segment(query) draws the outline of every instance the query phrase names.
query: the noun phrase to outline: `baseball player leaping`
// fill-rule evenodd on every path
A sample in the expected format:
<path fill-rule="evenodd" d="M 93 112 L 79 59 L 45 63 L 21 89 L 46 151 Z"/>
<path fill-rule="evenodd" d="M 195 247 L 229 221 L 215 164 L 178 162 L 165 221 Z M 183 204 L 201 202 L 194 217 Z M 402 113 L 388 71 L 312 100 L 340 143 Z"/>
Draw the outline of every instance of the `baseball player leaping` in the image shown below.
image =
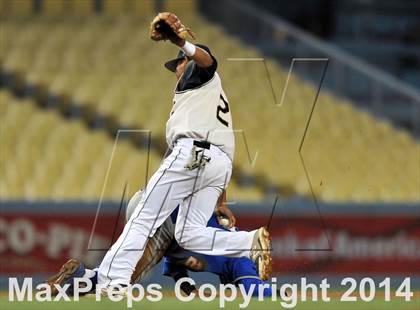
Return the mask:
<path fill-rule="evenodd" d="M 167 39 L 180 48 L 176 59 L 166 62 L 165 67 L 176 74 L 177 81 L 173 102 L 173 107 L 166 125 L 166 139 L 171 152 L 148 182 L 144 194 L 117 241 L 106 254 L 98 270 L 98 284 L 104 287 L 115 285 L 128 285 L 137 263 L 143 255 L 146 242 L 179 205 L 179 210 L 175 228 L 175 238 L 181 247 L 201 254 L 234 257 L 249 257 L 255 262 L 261 274 L 267 273 L 271 266 L 269 233 L 264 227 L 251 232 L 242 231 L 232 232 L 206 226 L 215 208 L 218 199 L 230 180 L 234 148 L 234 136 L 230 109 L 227 98 L 222 88 L 220 77 L 216 72 L 217 64 L 208 47 L 201 45 L 195 45 L 185 40 L 188 34 L 193 36 L 192 32 L 183 25 L 174 13 L 159 13 L 151 25 L 150 35 L 152 39 L 158 41 Z"/>

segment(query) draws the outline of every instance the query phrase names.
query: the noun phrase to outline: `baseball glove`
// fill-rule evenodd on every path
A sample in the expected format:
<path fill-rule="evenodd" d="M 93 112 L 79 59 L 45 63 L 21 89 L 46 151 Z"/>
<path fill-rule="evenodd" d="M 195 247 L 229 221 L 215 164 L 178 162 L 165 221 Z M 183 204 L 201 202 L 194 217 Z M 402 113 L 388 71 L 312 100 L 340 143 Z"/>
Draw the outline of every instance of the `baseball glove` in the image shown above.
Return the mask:
<path fill-rule="evenodd" d="M 183 25 L 179 19 L 174 13 L 166 12 L 161 12 L 155 17 L 151 23 L 149 31 L 150 33 L 150 38 L 155 41 L 168 40 L 175 41 L 179 39 L 186 39 L 188 36 L 195 40 L 195 34 L 188 28 Z"/>

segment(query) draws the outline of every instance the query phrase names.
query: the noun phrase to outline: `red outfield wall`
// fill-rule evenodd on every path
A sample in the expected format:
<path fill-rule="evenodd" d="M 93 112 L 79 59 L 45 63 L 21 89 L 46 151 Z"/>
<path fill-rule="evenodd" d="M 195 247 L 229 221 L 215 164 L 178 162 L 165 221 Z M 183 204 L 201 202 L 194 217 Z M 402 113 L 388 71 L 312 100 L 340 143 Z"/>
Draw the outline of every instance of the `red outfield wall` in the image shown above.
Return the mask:
<path fill-rule="evenodd" d="M 236 205 L 238 221 L 241 229 L 254 229 L 260 225 L 269 224 L 273 243 L 274 271 L 282 273 L 312 273 L 349 275 L 354 274 L 377 274 L 392 273 L 409 276 L 420 275 L 420 214 L 418 206 L 402 206 L 398 208 L 340 207 L 323 208 L 321 216 L 304 207 L 297 212 L 275 212 L 270 222 L 268 207 L 248 206 L 243 209 Z M 0 215 L 0 276 L 18 276 L 54 272 L 67 258 L 74 257 L 82 259 L 88 266 L 95 266 L 111 243 L 112 238 L 117 238 L 121 228 L 122 216 L 118 217 L 119 205 L 109 204 L 102 206 L 94 227 L 97 205 L 84 203 L 80 204 L 70 203 L 3 203 Z M 87 250 L 91 236 L 90 251 Z"/>
<path fill-rule="evenodd" d="M 292 216 L 287 219 L 287 225 L 284 225 L 284 219 L 275 217 L 271 226 L 274 262 L 274 270 L 280 272 L 318 273 L 327 274 L 336 273 L 341 275 L 355 273 L 364 274 L 381 273 L 394 273 L 411 275 L 415 272 L 420 275 L 420 217 L 409 215 L 349 214 L 335 215 L 323 214 L 322 218 L 325 225 L 320 224 L 319 218 L 300 216 Z M 242 222 L 251 224 L 256 218 L 243 217 Z"/>

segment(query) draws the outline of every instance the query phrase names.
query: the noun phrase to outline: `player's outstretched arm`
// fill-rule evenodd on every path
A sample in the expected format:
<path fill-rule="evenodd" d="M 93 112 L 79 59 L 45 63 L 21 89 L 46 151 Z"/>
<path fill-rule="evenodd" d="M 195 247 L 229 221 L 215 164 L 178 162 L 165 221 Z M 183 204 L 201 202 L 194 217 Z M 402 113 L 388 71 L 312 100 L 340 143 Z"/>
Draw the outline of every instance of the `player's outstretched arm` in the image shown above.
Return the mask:
<path fill-rule="evenodd" d="M 185 51 L 189 51 L 190 53 L 191 54 L 186 53 L 188 56 L 190 58 L 196 62 L 198 66 L 205 68 L 209 67 L 213 64 L 214 60 L 213 59 L 206 51 L 199 47 L 189 42 L 184 39 L 179 38 L 175 38 L 173 42 L 171 39 L 171 42 L 179 47 Z"/>

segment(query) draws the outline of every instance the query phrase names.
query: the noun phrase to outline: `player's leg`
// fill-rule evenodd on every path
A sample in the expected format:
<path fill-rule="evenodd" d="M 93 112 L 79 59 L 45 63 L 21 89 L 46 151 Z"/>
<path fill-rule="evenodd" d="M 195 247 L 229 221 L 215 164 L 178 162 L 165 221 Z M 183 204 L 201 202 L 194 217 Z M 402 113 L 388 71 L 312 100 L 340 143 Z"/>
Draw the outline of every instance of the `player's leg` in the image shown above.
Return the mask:
<path fill-rule="evenodd" d="M 247 293 L 251 291 L 253 296 L 258 296 L 261 289 L 263 297 L 272 296 L 273 293 L 271 287 L 261 287 L 268 284 L 260 278 L 255 266 L 254 262 L 247 258 L 230 258 L 223 256 L 212 256 L 199 254 L 184 250 L 180 250 L 175 253 L 168 253 L 165 258 L 163 275 L 172 277 L 176 281 L 182 277 L 187 277 L 187 270 L 197 272 L 209 272 L 219 276 L 221 283 L 233 283 L 236 285 L 241 285 Z"/>
<path fill-rule="evenodd" d="M 205 253 L 213 255 L 222 255 L 249 256 L 251 245 L 253 246 L 255 233 L 240 232 L 235 238 L 232 231 L 229 236 L 218 236 L 214 234 L 215 229 L 207 229 L 206 224 L 214 209 L 218 198 L 226 183 L 226 171 L 230 177 L 231 163 L 227 155 L 214 146 L 209 150 L 199 152 L 208 154 L 210 159 L 204 169 L 190 169 L 192 161 L 196 154 L 192 139 L 180 139 L 170 156 L 164 160 L 163 164 L 152 177 L 147 186 L 139 204 L 135 210 L 124 228 L 123 232 L 116 242 L 106 254 L 99 268 L 99 284 L 105 286 L 116 284 L 128 285 L 137 263 L 143 254 L 146 241 L 181 202 L 185 211 L 187 197 L 192 197 L 191 209 L 191 220 L 181 227 L 178 227 L 178 237 L 182 229 L 189 232 L 197 241 L 192 240 L 189 235 L 185 243 L 186 247 L 194 249 L 206 247 Z M 188 213 L 182 217 L 190 217 Z M 181 244 L 185 241 L 180 238 Z M 213 246 L 213 240 L 217 245 Z"/>
<path fill-rule="evenodd" d="M 144 252 L 137 264 L 135 269 L 131 277 L 131 283 L 136 283 L 148 273 L 153 267 L 159 263 L 173 239 L 174 231 L 175 226 L 170 217 L 165 220 L 165 221 L 156 231 L 153 236 L 154 237 L 149 238 Z M 128 221 L 143 197 L 144 191 L 139 189 L 131 198 L 127 205 L 126 212 L 126 223 Z"/>
<path fill-rule="evenodd" d="M 201 185 L 200 190 L 196 191 L 181 203 L 175 230 L 175 237 L 181 247 L 199 253 L 210 255 L 237 257 L 246 257 L 250 258 L 262 267 L 268 270 L 271 265 L 270 249 L 271 245 L 268 232 L 264 227 L 252 232 L 228 232 L 210 227 L 206 227 L 208 221 L 212 215 L 218 199 L 220 195 L 230 180 L 232 164 L 228 156 L 217 147 L 211 145 L 208 149 L 201 150 L 204 157 L 208 159 L 204 169 L 201 172 L 199 167 L 196 175 L 200 176 Z"/>
<path fill-rule="evenodd" d="M 232 232 L 212 227 L 206 227 L 207 223 L 212 215 L 222 189 L 215 187 L 206 187 L 191 196 L 182 202 L 178 215 L 177 222 L 175 228 L 175 238 L 182 248 L 198 253 L 217 256 L 250 257 L 250 252 L 256 231 L 250 232 L 243 231 L 237 232 Z"/>
<path fill-rule="evenodd" d="M 165 159 L 159 169 L 151 178 L 146 187 L 138 205 L 127 222 L 121 235 L 108 251 L 99 267 L 99 285 L 104 286 L 116 284 L 128 285 L 137 263 L 143 255 L 146 243 L 149 237 L 153 236 L 157 228 L 168 218 L 171 213 L 181 202 L 186 197 L 191 194 L 193 188 L 197 177 L 196 173 L 185 168 L 189 161 L 191 154 L 191 149 L 186 149 L 181 143 L 175 147 L 170 156 Z"/>
<path fill-rule="evenodd" d="M 83 279 L 92 284 L 92 290 L 96 290 L 95 289 L 97 282 L 97 269 L 89 269 L 84 267 L 83 263 L 75 259 L 71 259 L 63 264 L 58 273 L 49 278 L 46 282 L 51 288 L 51 293 L 53 296 L 58 293 L 57 289 L 54 285 L 58 285 L 62 287 L 66 284 L 70 285 L 67 291 L 68 294 L 73 294 L 74 284 L 74 278 Z"/>
<path fill-rule="evenodd" d="M 138 262 L 134 272 L 131 277 L 131 283 L 137 282 L 155 266 L 160 262 L 163 257 L 166 250 L 173 239 L 174 229 L 174 225 L 169 217 L 160 228 L 159 227 L 153 237 L 148 240 L 144 254 Z M 93 269 L 85 268 L 84 264 L 78 260 L 74 259 L 71 259 L 62 265 L 59 272 L 51 277 L 46 282 L 51 286 L 52 295 L 56 295 L 58 292 L 54 284 L 61 286 L 61 287 L 66 284 L 71 284 L 67 292 L 69 294 L 73 294 L 74 286 L 74 279 L 78 278 L 87 282 L 85 283 L 91 283 L 92 288 L 90 292 L 95 291 L 98 283 L 98 268 Z"/>
<path fill-rule="evenodd" d="M 121 235 L 108 251 L 101 263 L 99 269 L 99 284 L 106 286 L 113 284 L 119 284 L 128 285 L 137 263 L 140 259 L 144 251 L 147 240 L 169 215 L 172 210 L 176 208 L 178 201 L 181 197 L 177 198 L 179 186 L 171 187 L 171 181 L 175 180 L 175 167 L 183 164 L 181 156 L 183 155 L 180 148 L 177 148 L 165 159 L 160 167 L 151 178 L 148 183 L 138 205 L 127 222 Z M 169 197 L 173 199 L 166 199 Z"/>
<path fill-rule="evenodd" d="M 229 276 L 236 285 L 242 285 L 244 289 L 248 292 L 250 291 L 252 286 L 256 286 L 253 292 L 253 296 L 258 296 L 260 287 L 261 286 L 267 283 L 261 279 L 255 266 L 254 262 L 249 259 L 245 258 L 231 258 L 227 263 L 227 269 Z M 273 293 L 271 287 L 263 288 L 263 296 L 271 296 Z"/>
<path fill-rule="evenodd" d="M 131 278 L 131 283 L 135 283 L 140 279 L 156 265 L 159 263 L 162 258 L 164 253 L 172 242 L 174 234 L 174 229 L 175 225 L 170 217 L 156 230 L 156 231 L 153 237 L 149 239 L 146 246 L 145 253 L 138 262 Z M 98 280 L 98 268 L 92 269 L 85 268 L 85 267 L 81 261 L 75 259 L 71 259 L 64 264 L 63 264 L 58 273 L 51 277 L 46 281 L 50 286 L 53 295 L 57 294 L 57 290 L 54 284 L 62 286 L 66 284 L 71 284 L 67 292 L 72 295 L 74 288 L 74 279 L 76 278 L 84 280 L 92 285 L 91 291 L 95 291 Z M 126 213 L 126 221 L 130 218 L 141 198 L 143 193 L 142 191 L 138 191 L 133 196 L 128 203 Z"/>
<path fill-rule="evenodd" d="M 173 256 L 169 253 L 165 261 L 163 275 L 170 276 L 177 280 L 176 275 L 179 273 L 186 274 L 186 270 L 197 272 L 209 272 L 218 275 L 220 278 L 221 283 L 233 283 L 236 285 L 242 285 L 245 291 L 248 292 L 252 291 L 252 296 L 258 296 L 261 288 L 263 296 L 272 296 L 272 291 L 271 287 L 262 287 L 262 285 L 267 285 L 267 283 L 260 278 L 254 262 L 247 258 L 230 258 L 223 256 L 214 256 L 197 254 L 185 250 L 184 253 L 179 253 Z M 179 256 L 185 255 L 184 260 Z"/>
<path fill-rule="evenodd" d="M 173 240 L 174 228 L 171 218 L 168 218 L 157 230 L 153 237 L 148 240 L 144 254 L 138 262 L 131 278 L 131 283 L 137 282 L 155 266 L 160 262 L 163 257 L 165 252 Z M 77 278 L 84 281 L 80 282 L 83 286 L 85 282 L 91 284 L 91 290 L 88 292 L 94 292 L 98 283 L 98 268 L 90 269 L 85 267 L 83 263 L 75 259 L 70 259 L 61 267 L 59 272 L 45 281 L 50 285 L 51 289 L 52 295 L 56 295 L 58 292 L 54 284 L 61 286 L 68 284 L 70 285 L 67 291 L 68 294 L 73 294 L 74 288 L 74 280 Z"/>

